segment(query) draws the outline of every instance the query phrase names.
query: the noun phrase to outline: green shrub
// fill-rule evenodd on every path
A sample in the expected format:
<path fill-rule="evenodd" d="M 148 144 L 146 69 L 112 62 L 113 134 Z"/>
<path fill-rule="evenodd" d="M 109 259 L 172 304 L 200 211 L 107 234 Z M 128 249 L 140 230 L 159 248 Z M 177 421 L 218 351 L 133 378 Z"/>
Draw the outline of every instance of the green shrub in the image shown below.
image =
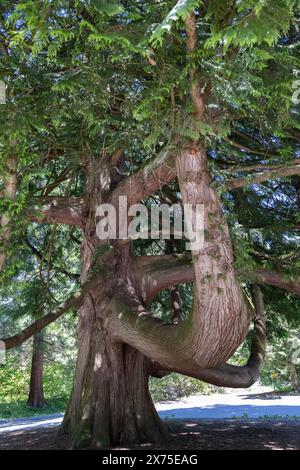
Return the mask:
<path fill-rule="evenodd" d="M 74 372 L 73 368 L 63 364 L 59 363 L 53 363 L 45 365 L 44 376 L 44 389 L 46 400 L 48 396 L 51 399 L 59 397 L 66 399 L 68 399 L 71 393 Z"/>
<path fill-rule="evenodd" d="M 35 409 L 28 407 L 26 403 L 28 396 L 30 377 L 30 368 L 21 366 L 15 367 L 13 361 L 9 361 L 6 365 L 0 367 L 0 419 L 4 419 L 16 417 L 22 417 L 43 414 L 50 414 L 64 411 L 71 392 L 73 376 L 73 369 L 63 364 L 54 362 L 45 365 L 44 372 L 44 389 L 47 405 L 39 409 Z"/>
<path fill-rule="evenodd" d="M 28 392 L 28 387 L 30 376 L 30 370 L 22 367 L 17 368 L 9 363 L 0 367 L 0 403 L 10 403 L 14 401 L 19 400 L 25 399 Z"/>
<path fill-rule="evenodd" d="M 150 389 L 152 397 L 155 402 L 168 400 L 175 400 L 187 396 L 194 394 L 210 394 L 214 388 L 207 384 L 196 379 L 184 376 L 174 373 L 173 373 L 161 379 L 153 378 L 150 379 Z"/>
<path fill-rule="evenodd" d="M 54 362 L 46 364 L 44 370 L 44 389 L 47 406 L 40 409 L 33 409 L 27 406 L 28 390 L 30 378 L 30 369 L 27 365 L 23 367 L 19 364 L 17 368 L 12 360 L 4 366 L 0 367 L 0 419 L 6 419 L 16 417 L 22 417 L 61 412 L 64 412 L 71 392 L 73 377 L 73 368 L 64 364 Z M 209 394 L 214 388 L 198 380 L 173 373 L 161 379 L 150 378 L 150 391 L 155 402 L 167 400 L 173 400 L 193 394 Z"/>
<path fill-rule="evenodd" d="M 27 398 L 30 379 L 30 368 L 15 367 L 10 362 L 4 366 L 0 367 L 0 403 L 8 403 L 21 400 L 25 400 Z M 46 399 L 50 400 L 54 398 L 70 396 L 74 371 L 69 367 L 60 363 L 55 363 L 45 364 L 44 371 L 44 390 Z"/>
<path fill-rule="evenodd" d="M 9 419 L 23 417 L 28 417 L 41 415 L 45 415 L 57 413 L 62 413 L 65 411 L 67 404 L 67 399 L 64 397 L 60 397 L 47 400 L 47 405 L 42 408 L 32 408 L 26 405 L 27 399 L 8 402 L 0 402 L 0 419 Z"/>

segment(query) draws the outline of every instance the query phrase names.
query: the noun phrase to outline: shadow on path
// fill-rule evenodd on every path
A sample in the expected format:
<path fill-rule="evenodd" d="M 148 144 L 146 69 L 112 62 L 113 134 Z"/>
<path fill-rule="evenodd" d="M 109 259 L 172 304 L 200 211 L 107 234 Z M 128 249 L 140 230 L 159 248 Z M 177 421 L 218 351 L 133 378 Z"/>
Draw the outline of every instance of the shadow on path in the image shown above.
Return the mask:
<path fill-rule="evenodd" d="M 300 406 L 293 406 L 273 404 L 272 403 L 264 406 L 260 405 L 240 404 L 236 405 L 222 404 L 212 404 L 210 405 L 206 403 L 205 406 L 193 407 L 177 407 L 173 404 L 169 407 L 165 406 L 164 409 L 159 411 L 159 414 L 162 419 L 166 418 L 187 419 L 219 419 L 243 417 L 255 418 L 266 417 L 288 417 L 292 418 L 295 417 L 300 418 Z"/>
<path fill-rule="evenodd" d="M 300 422 L 296 420 L 224 420 L 211 420 L 207 419 L 202 421 L 196 420 L 175 420 L 163 421 L 170 428 L 171 438 L 167 443 L 162 445 L 146 443 L 140 446 L 134 445 L 128 447 L 123 445 L 121 449 L 142 449 L 185 450 L 300 450 Z M 64 441 L 58 439 L 58 427 L 16 431 L 0 435 L 0 450 L 38 449 L 64 449 Z"/>

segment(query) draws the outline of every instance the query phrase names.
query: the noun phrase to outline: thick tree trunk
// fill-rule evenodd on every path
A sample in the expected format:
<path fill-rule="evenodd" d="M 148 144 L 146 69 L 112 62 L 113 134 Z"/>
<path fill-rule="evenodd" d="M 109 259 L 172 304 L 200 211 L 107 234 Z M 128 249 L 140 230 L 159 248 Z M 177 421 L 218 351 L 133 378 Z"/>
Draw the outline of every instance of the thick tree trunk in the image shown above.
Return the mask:
<path fill-rule="evenodd" d="M 81 309 L 78 342 L 78 359 L 72 396 L 65 416 L 62 428 L 62 434 L 67 436 L 70 447 L 75 448 L 103 448 L 120 443 L 161 441 L 166 435 L 153 404 L 148 388 L 149 368 L 147 359 L 141 354 L 127 345 L 112 342 L 106 331 L 102 320 L 98 313 L 102 309 L 101 292 L 98 299 L 87 298 Z"/>
<path fill-rule="evenodd" d="M 98 205 L 108 200 L 107 192 L 113 183 L 108 170 L 105 166 L 105 159 L 87 161 L 88 178 L 86 199 L 89 203 L 84 230 L 82 284 L 97 273 L 101 278 L 85 297 L 79 312 L 78 357 L 72 396 L 62 425 L 62 434 L 68 437 L 71 448 L 87 447 L 102 448 L 120 443 L 154 441 L 161 441 L 166 435 L 152 402 L 148 389 L 148 378 L 153 369 L 152 360 L 166 369 L 201 378 L 212 370 L 213 377 L 208 373 L 208 381 L 224 383 L 249 385 L 255 380 L 263 357 L 264 341 L 255 343 L 254 351 L 246 367 L 240 368 L 223 364 L 235 351 L 245 338 L 253 310 L 244 299 L 234 270 L 232 248 L 227 224 L 222 212 L 221 201 L 210 185 L 211 179 L 207 168 L 205 149 L 201 146 L 182 149 L 177 158 L 177 175 L 184 203 L 193 207 L 200 202 L 204 207 L 204 218 L 205 238 L 203 246 L 192 250 L 195 282 L 193 309 L 187 320 L 170 326 L 153 317 L 143 301 L 143 291 L 135 274 L 130 244 L 114 240 L 104 243 L 96 237 L 96 214 Z M 256 331 L 265 338 L 264 322 L 258 321 Z"/>
<path fill-rule="evenodd" d="M 44 397 L 43 380 L 44 357 L 43 346 L 43 333 L 41 332 L 35 335 L 33 341 L 32 363 L 31 370 L 30 387 L 28 400 L 26 405 L 36 408 L 45 406 L 46 402 Z"/>

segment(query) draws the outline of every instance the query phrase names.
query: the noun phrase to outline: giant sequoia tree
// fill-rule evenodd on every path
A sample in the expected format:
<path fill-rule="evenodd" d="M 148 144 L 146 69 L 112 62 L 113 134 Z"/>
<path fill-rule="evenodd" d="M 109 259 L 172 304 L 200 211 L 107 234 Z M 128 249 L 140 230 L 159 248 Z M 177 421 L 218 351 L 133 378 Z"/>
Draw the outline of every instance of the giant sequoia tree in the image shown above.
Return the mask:
<path fill-rule="evenodd" d="M 40 224 L 66 225 L 81 232 L 81 287 L 74 295 L 16 335 L 4 340 L 8 349 L 18 346 L 73 307 L 78 307 L 78 358 L 72 394 L 61 430 L 75 447 L 101 447 L 120 442 L 158 440 L 166 436 L 148 392 L 148 376 L 175 371 L 221 386 L 249 387 L 258 377 L 264 354 L 266 336 L 261 291 L 257 284 L 269 284 L 300 295 L 296 263 L 292 274 L 285 265 L 271 270 L 265 259 L 264 230 L 283 233 L 292 244 L 297 242 L 298 219 L 300 165 L 297 155 L 299 132 L 298 111 L 292 100 L 295 71 L 298 66 L 297 2 L 292 0 L 252 1 L 129 1 L 42 0 L 36 1 L 5 1 L 1 6 L 0 33 L 1 77 L 7 85 L 7 102 L 1 116 L 2 203 L 1 208 L 1 266 L 4 280 L 17 274 L 16 243 L 21 243 L 29 226 L 43 237 Z M 128 206 L 142 201 L 204 205 L 204 246 L 188 253 L 178 239 L 153 245 L 153 240 L 112 239 L 101 241 L 96 232 L 98 206 L 102 203 L 114 204 L 118 216 L 120 196 L 127 196 Z M 174 296 L 169 321 L 164 321 L 151 310 L 151 302 L 161 291 L 172 288 Z M 246 366 L 238 367 L 226 363 L 245 339 L 252 319 L 254 326 L 251 354 Z M 193 282 L 193 306 L 183 320 L 177 311 L 179 303 L 174 287 Z M 273 200 L 266 212 L 263 206 L 265 193 L 274 191 L 275 183 L 293 203 L 282 215 Z M 58 242 L 53 235 L 50 249 Z"/>

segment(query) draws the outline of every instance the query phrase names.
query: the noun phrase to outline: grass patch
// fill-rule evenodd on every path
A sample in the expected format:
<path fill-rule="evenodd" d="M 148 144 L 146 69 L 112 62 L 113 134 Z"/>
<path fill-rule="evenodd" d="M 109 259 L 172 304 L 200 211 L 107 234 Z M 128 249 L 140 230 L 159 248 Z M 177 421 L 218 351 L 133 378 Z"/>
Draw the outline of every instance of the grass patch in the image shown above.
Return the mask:
<path fill-rule="evenodd" d="M 58 397 L 47 400 L 47 405 L 43 407 L 39 408 L 34 408 L 30 407 L 26 404 L 26 400 L 20 400 L 9 402 L 4 402 L 0 403 L 0 419 L 7 419 L 27 417 L 32 417 L 51 414 L 60 413 L 64 412 L 66 408 L 68 397 Z"/>
<path fill-rule="evenodd" d="M 7 419 L 38 416 L 64 412 L 71 392 L 73 377 L 73 369 L 64 365 L 57 363 L 53 363 L 45 365 L 44 378 L 44 386 L 45 398 L 47 402 L 46 406 L 38 409 L 27 406 L 28 391 L 30 378 L 30 367 L 24 368 L 16 367 L 12 360 L 0 368 L 0 419 Z M 195 394 L 211 394 L 214 388 L 198 380 L 173 373 L 161 379 L 151 378 L 149 383 L 152 397 L 155 402 L 177 400 L 183 397 Z"/>

